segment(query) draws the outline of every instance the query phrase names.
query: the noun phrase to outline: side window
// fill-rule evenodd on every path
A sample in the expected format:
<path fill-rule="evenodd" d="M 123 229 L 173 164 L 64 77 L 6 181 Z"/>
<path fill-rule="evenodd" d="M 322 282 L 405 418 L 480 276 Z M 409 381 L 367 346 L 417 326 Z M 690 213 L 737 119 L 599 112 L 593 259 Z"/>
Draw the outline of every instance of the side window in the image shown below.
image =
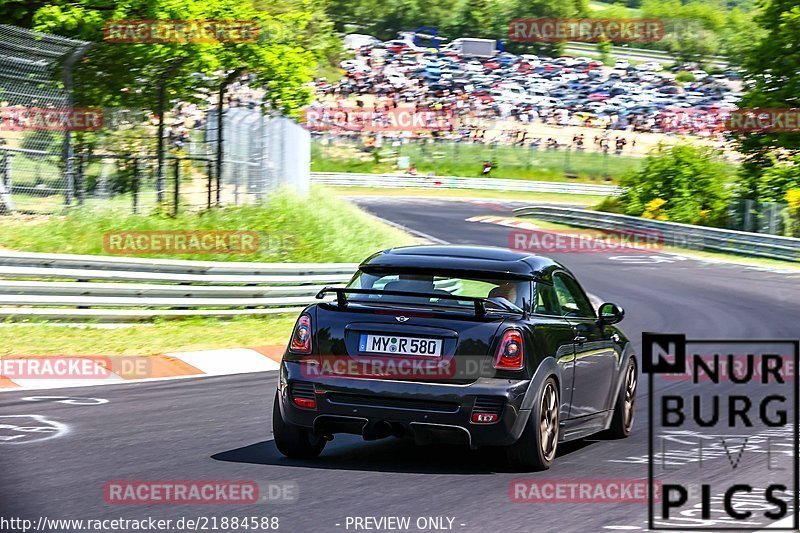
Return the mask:
<path fill-rule="evenodd" d="M 561 273 L 558 273 L 553 276 L 553 285 L 557 296 L 560 309 L 559 315 L 567 317 L 594 318 L 596 317 L 594 310 L 576 281 L 571 277 Z"/>
<path fill-rule="evenodd" d="M 534 313 L 544 315 L 561 316 L 562 314 L 559 308 L 559 304 L 554 285 L 537 282 L 535 286 L 536 295 L 535 302 Z"/>

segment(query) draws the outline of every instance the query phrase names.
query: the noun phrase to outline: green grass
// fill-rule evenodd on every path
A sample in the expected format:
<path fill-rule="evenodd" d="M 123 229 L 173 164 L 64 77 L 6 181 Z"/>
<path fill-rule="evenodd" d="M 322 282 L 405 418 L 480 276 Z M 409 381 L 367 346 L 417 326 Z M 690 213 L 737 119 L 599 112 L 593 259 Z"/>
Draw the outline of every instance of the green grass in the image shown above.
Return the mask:
<path fill-rule="evenodd" d="M 177 218 L 148 214 L 132 215 L 125 209 L 100 207 L 75 209 L 63 216 L 50 216 L 34 219 L 23 216 L 0 217 L 0 248 L 22 251 L 83 254 L 104 254 L 104 235 L 109 232 L 132 231 L 259 231 L 259 245 L 255 253 L 238 254 L 216 253 L 170 254 L 158 253 L 141 256 L 204 260 L 282 262 L 357 262 L 381 248 L 412 243 L 413 238 L 398 230 L 388 226 L 349 203 L 335 198 L 324 190 L 313 188 L 309 198 L 301 198 L 287 191 L 275 192 L 265 204 L 181 213 Z"/>
<path fill-rule="evenodd" d="M 296 318 L 296 314 L 277 314 L 264 318 L 242 317 L 225 320 L 202 318 L 165 321 L 112 329 L 67 327 L 47 324 L 23 325 L 3 325 L 0 329 L 0 335 L 14 341 L 0 346 L 0 356 L 17 355 L 150 355 L 170 352 L 273 345 L 281 345 L 286 343 Z"/>
<path fill-rule="evenodd" d="M 515 146 L 443 142 L 424 145 L 420 143 L 411 143 L 396 147 L 384 145 L 377 162 L 374 155 L 360 150 L 353 143 L 335 143 L 326 145 L 315 141 L 312 145 L 312 171 L 332 172 L 387 173 L 396 171 L 397 156 L 408 156 L 417 169 L 419 176 L 432 172 L 439 176 L 481 177 L 483 161 L 490 160 L 494 166 L 490 177 L 553 181 L 565 181 L 566 174 L 577 175 L 569 181 L 593 183 L 613 182 L 624 173 L 641 166 L 644 158 L 610 155 L 595 152 L 534 150 L 524 147 Z M 607 174 L 611 180 L 604 179 Z"/>
<path fill-rule="evenodd" d="M 313 188 L 309 198 L 301 198 L 287 191 L 277 192 L 263 205 L 183 213 L 176 218 L 149 214 L 133 215 L 126 209 L 99 206 L 75 209 L 63 216 L 0 216 L 0 248 L 24 251 L 90 254 L 104 254 L 103 235 L 115 231 L 258 231 L 261 241 L 256 254 L 198 254 L 176 255 L 154 254 L 145 256 L 205 260 L 287 262 L 358 262 L 379 249 L 413 243 L 416 239 L 386 224 L 321 188 Z M 168 320 L 122 328 L 73 328 L 44 323 L 14 324 L 10 321 L 0 328 L 0 335 L 15 342 L 0 345 L 0 356 L 28 354 L 39 355 L 143 355 L 179 351 L 285 344 L 297 316 L 293 314 L 278 314 L 265 317 L 244 317 L 227 320 L 204 318 Z"/>
<path fill-rule="evenodd" d="M 632 8 L 616 3 L 608 2 L 604 2 L 597 0 L 592 0 L 588 2 L 589 12 L 589 16 L 593 18 L 612 18 L 620 16 L 631 18 L 641 17 L 641 9 L 637 8 Z"/>
<path fill-rule="evenodd" d="M 514 200 L 538 202 L 547 202 L 592 205 L 598 202 L 598 196 L 590 195 L 578 195 L 558 193 L 545 193 L 474 189 L 448 189 L 400 188 L 394 189 L 388 188 L 353 187 L 328 187 L 336 196 L 353 196 L 410 197 L 429 197 L 476 198 L 484 200 Z"/>

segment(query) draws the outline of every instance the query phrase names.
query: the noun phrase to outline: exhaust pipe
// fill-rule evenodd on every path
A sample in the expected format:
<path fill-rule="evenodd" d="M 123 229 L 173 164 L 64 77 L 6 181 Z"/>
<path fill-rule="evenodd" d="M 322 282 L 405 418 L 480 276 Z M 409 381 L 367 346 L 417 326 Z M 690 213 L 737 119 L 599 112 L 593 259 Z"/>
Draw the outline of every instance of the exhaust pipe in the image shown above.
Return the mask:
<path fill-rule="evenodd" d="M 378 421 L 369 423 L 364 427 L 362 435 L 363 439 L 368 441 L 372 440 L 376 440 L 388 437 L 396 433 L 391 424 L 386 421 Z"/>

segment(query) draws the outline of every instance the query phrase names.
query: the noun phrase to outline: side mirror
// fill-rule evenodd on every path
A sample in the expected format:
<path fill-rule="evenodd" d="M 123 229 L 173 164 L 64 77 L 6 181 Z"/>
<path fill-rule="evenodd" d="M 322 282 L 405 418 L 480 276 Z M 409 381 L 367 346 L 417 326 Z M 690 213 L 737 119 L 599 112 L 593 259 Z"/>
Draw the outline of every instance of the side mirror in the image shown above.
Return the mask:
<path fill-rule="evenodd" d="M 599 322 L 604 325 L 608 325 L 615 324 L 623 320 L 625 316 L 625 310 L 613 303 L 603 303 L 599 308 L 598 315 L 599 313 Z"/>

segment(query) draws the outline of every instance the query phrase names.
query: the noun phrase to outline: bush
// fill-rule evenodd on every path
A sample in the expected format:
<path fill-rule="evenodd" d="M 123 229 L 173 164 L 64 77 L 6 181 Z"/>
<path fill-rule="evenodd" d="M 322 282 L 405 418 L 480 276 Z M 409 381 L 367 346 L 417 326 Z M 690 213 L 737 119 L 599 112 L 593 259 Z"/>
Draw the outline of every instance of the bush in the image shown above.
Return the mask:
<path fill-rule="evenodd" d="M 614 66 L 614 59 L 612 56 L 612 45 L 610 41 L 606 40 L 602 40 L 597 43 L 597 50 L 600 56 L 600 60 L 604 65 L 609 66 Z"/>
<path fill-rule="evenodd" d="M 771 201 L 776 202 L 789 201 L 788 194 L 796 189 L 800 189 L 800 155 L 797 155 L 788 161 L 777 162 L 763 171 L 760 177 L 758 185 L 758 197 L 760 201 Z"/>
<path fill-rule="evenodd" d="M 684 83 L 697 81 L 695 77 L 691 72 L 685 71 L 679 71 L 675 77 L 675 81 Z"/>
<path fill-rule="evenodd" d="M 724 225 L 729 200 L 725 185 L 729 170 L 721 160 L 717 151 L 711 148 L 688 145 L 659 146 L 648 155 L 642 168 L 624 176 L 621 181 L 624 191 L 620 198 L 625 214 L 700 225 L 719 226 Z"/>
<path fill-rule="evenodd" d="M 610 196 L 603 199 L 598 205 L 594 206 L 595 210 L 604 212 L 620 214 L 624 214 L 624 206 L 621 201 L 619 197 L 614 197 Z"/>
<path fill-rule="evenodd" d="M 757 200 L 761 202 L 785 202 L 787 193 L 791 190 L 800 188 L 800 153 L 790 157 L 779 157 L 774 153 L 768 153 L 746 160 L 742 165 L 738 174 L 736 192 L 742 198 Z"/>
<path fill-rule="evenodd" d="M 800 189 L 791 189 L 786 194 L 785 198 L 788 203 L 788 213 L 787 236 L 800 237 Z"/>
<path fill-rule="evenodd" d="M 642 214 L 643 218 L 666 221 L 669 220 L 663 209 L 667 202 L 661 198 L 655 198 L 647 203 L 645 210 Z"/>

